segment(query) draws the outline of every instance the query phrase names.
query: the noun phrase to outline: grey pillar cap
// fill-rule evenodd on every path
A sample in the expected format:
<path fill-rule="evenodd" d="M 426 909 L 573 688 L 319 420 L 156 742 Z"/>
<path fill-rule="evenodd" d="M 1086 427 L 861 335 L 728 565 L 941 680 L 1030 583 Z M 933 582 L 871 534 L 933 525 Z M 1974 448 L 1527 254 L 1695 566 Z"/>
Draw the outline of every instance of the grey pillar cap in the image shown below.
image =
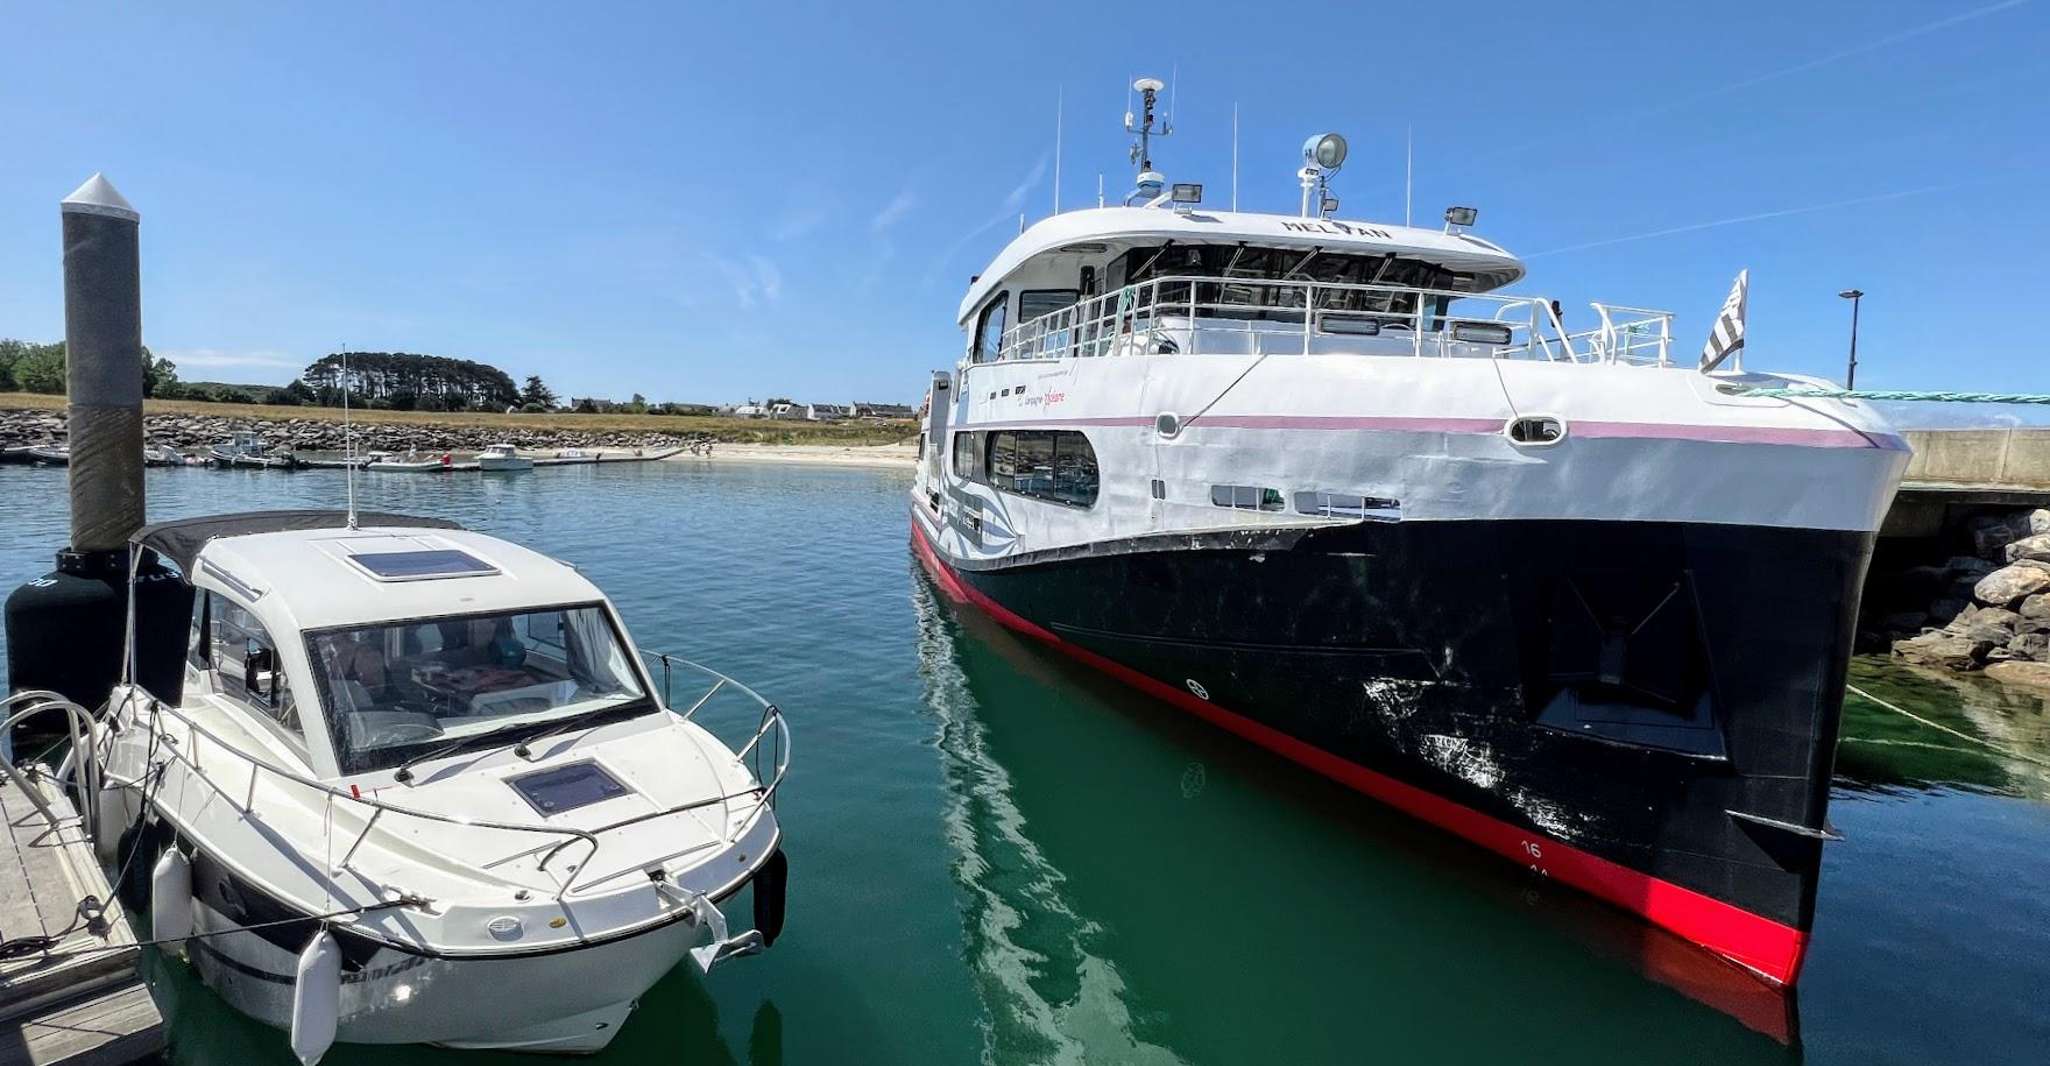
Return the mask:
<path fill-rule="evenodd" d="M 63 200 L 60 206 L 63 213 L 93 214 L 139 222 L 140 215 L 101 173 L 95 174 Z"/>

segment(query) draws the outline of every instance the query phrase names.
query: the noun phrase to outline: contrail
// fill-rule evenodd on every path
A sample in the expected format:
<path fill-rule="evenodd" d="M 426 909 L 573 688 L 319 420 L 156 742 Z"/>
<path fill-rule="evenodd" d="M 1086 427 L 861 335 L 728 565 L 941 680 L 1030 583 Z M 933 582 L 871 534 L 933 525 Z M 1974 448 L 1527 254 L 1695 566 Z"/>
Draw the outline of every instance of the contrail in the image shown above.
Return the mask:
<path fill-rule="evenodd" d="M 1704 90 L 1627 114 L 1633 117 L 1654 114 L 1717 96 L 1742 90 L 1762 83 L 1797 74 L 1886 47 L 1930 33 L 2026 4 L 2031 0 L 2003 0 L 1995 3 L 1899 31 L 1791 66 L 1751 76 L 1722 86 Z"/>
<path fill-rule="evenodd" d="M 1636 234 L 1599 240 L 1557 248 L 1522 256 L 1525 260 L 1542 257 L 1717 228 L 1727 226 L 1898 199 L 1970 186 L 1985 184 L 1986 179 L 1921 187 L 1830 202 L 1776 210 L 1685 225 Z"/>
<path fill-rule="evenodd" d="M 1636 109 L 1618 112 L 1599 120 L 1605 122 L 1625 122 L 1659 114 L 1765 83 L 1805 72 L 1953 26 L 2027 4 L 2032 0 L 2001 0 L 1996 3 L 1956 14 L 1902 30 L 1790 66 L 1757 74 L 1735 81 Z M 1503 151 L 1508 156 L 1549 141 L 1531 141 Z"/>

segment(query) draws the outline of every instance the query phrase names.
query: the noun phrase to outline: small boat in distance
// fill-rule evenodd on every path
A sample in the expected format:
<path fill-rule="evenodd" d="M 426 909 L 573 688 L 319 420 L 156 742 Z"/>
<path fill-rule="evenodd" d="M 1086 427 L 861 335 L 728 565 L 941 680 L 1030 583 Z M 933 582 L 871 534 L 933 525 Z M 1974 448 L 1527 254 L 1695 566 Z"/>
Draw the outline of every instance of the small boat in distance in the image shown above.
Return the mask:
<path fill-rule="evenodd" d="M 187 465 L 190 461 L 183 452 L 171 446 L 160 443 L 146 444 L 144 451 L 144 461 L 146 466 L 166 467 Z"/>
<path fill-rule="evenodd" d="M 189 519 L 148 526 L 131 538 L 131 558 L 148 573 L 168 562 L 191 591 L 190 616 L 129 622 L 134 674 L 114 689 L 100 758 L 98 839 L 103 862 L 141 872 L 157 937 L 241 1012 L 288 1032 L 300 1061 L 315 1062 L 331 1043 L 426 1043 L 462 1048 L 589 1054 L 607 1046 L 648 988 L 687 957 L 702 970 L 773 945 L 782 928 L 787 867 L 773 801 L 788 769 L 788 731 L 780 711 L 749 688 L 705 666 L 638 650 L 608 598 L 570 565 L 445 521 L 390 515 L 290 510 Z M 755 927 L 736 931 L 719 904 L 751 884 Z M 732 747 L 708 731 L 707 720 L 747 730 Z M 671 680 L 684 687 L 681 712 L 671 700 Z"/>
<path fill-rule="evenodd" d="M 46 465 L 67 466 L 70 458 L 68 442 L 28 446 L 26 453 L 30 460 L 37 465 Z"/>
<path fill-rule="evenodd" d="M 514 446 L 509 443 L 497 443 L 488 446 L 478 454 L 476 461 L 480 470 L 487 472 L 505 472 L 531 470 L 535 466 L 532 459 L 518 455 Z"/>
<path fill-rule="evenodd" d="M 363 465 L 363 469 L 380 472 L 439 472 L 450 467 L 450 457 L 446 455 L 422 458 L 416 449 L 409 449 L 402 458 L 389 451 L 371 452 L 369 461 Z"/>
<path fill-rule="evenodd" d="M 247 467 L 273 469 L 295 469 L 300 465 L 289 449 L 272 449 L 261 434 L 254 431 L 234 431 L 228 441 L 212 446 L 209 450 L 210 462 L 219 467 Z"/>

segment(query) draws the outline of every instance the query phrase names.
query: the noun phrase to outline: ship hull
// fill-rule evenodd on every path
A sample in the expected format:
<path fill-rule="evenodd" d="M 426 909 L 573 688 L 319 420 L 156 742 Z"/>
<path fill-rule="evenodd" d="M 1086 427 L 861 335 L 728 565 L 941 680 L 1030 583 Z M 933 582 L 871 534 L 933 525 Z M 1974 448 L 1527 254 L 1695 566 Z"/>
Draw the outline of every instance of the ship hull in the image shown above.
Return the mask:
<path fill-rule="evenodd" d="M 944 593 L 1113 676 L 1320 773 L 1629 911 L 1783 985 L 1796 980 L 1812 923 L 1828 789 L 1859 590 L 1872 545 L 1871 533 L 1689 523 L 1548 520 L 1360 523 L 1322 528 L 1131 538 L 983 561 L 946 557 L 925 515 L 913 507 L 913 550 Z"/>

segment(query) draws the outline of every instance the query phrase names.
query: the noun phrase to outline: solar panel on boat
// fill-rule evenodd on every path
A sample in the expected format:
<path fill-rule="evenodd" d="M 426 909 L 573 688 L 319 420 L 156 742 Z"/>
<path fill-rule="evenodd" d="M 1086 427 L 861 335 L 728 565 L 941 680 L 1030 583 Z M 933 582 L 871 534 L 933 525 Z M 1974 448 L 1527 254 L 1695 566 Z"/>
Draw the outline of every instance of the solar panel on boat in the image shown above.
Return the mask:
<path fill-rule="evenodd" d="M 462 551 L 451 549 L 350 553 L 351 561 L 377 577 L 389 580 L 401 580 L 494 574 L 498 572 L 496 567 Z"/>

